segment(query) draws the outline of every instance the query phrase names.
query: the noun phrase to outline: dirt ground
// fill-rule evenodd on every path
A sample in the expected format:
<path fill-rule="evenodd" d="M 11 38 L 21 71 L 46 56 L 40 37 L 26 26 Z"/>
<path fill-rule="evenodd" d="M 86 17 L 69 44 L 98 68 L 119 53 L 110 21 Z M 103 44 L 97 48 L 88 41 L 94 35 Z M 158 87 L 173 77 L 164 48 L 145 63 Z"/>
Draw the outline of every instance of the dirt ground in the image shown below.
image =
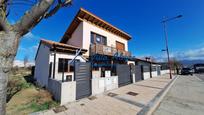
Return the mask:
<path fill-rule="evenodd" d="M 14 90 L 18 89 L 17 91 L 13 91 L 11 92 L 15 92 L 7 103 L 7 109 L 6 107 L 7 113 L 9 115 L 26 115 L 30 113 L 48 109 L 59 105 L 54 101 L 53 100 L 51 94 L 47 91 L 43 89 L 36 86 L 29 80 L 31 76 L 29 70 L 19 70 L 16 72 L 11 73 L 9 80 L 13 85 L 8 85 L 11 86 L 7 88 L 13 87 L 12 88 L 12 90 Z M 17 87 L 19 88 L 16 88 Z"/>

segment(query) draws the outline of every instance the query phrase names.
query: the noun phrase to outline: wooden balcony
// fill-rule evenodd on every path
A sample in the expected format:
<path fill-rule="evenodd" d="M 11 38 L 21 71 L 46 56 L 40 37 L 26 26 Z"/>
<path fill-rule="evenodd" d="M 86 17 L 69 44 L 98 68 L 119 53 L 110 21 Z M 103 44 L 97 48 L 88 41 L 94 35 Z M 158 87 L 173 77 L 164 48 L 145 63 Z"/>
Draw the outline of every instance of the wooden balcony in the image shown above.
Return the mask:
<path fill-rule="evenodd" d="M 117 53 L 119 54 L 117 55 L 129 57 L 131 56 L 131 53 L 127 51 L 121 50 L 119 50 L 113 47 L 103 45 L 99 44 L 92 44 L 90 47 L 90 53 L 91 55 L 98 54 L 104 55 L 113 56 Z"/>

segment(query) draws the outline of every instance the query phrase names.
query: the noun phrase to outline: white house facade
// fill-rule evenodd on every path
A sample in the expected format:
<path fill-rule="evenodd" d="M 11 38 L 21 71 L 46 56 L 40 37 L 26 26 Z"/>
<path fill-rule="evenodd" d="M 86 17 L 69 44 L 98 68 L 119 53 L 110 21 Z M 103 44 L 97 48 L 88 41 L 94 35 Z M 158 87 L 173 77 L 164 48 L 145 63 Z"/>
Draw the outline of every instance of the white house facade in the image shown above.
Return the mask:
<path fill-rule="evenodd" d="M 46 88 L 53 94 L 54 98 L 62 104 L 69 102 L 92 95 L 100 94 L 106 91 L 111 90 L 135 82 L 157 76 L 161 74 L 159 64 L 134 58 L 128 50 L 128 42 L 131 38 L 131 36 L 125 32 L 119 29 L 86 10 L 81 8 L 77 14 L 68 28 L 60 42 L 55 42 L 47 40 L 41 40 L 36 57 L 36 62 L 35 73 L 34 77 L 39 85 Z M 144 72 L 143 65 L 147 66 Z"/>

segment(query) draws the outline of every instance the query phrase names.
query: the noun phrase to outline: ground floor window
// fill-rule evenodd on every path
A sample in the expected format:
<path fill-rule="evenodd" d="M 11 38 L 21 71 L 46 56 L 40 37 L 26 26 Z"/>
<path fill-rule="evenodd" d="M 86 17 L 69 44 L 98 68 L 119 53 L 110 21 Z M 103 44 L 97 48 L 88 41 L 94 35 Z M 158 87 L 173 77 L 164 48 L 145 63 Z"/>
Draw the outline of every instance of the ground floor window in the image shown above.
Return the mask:
<path fill-rule="evenodd" d="M 74 63 L 73 61 L 70 65 L 69 62 L 70 60 L 71 62 L 71 59 L 59 58 L 58 63 L 58 72 L 74 72 Z M 79 60 L 74 60 L 75 62 L 79 62 Z"/>

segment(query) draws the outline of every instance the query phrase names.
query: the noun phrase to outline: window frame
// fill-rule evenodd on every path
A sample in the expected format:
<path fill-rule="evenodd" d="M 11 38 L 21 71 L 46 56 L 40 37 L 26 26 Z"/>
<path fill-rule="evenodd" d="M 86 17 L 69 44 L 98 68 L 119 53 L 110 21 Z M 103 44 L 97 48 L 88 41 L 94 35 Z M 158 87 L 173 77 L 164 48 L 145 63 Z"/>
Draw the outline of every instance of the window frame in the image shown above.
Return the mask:
<path fill-rule="evenodd" d="M 95 32 L 91 32 L 91 44 L 97 44 L 106 45 L 107 47 L 107 37 L 96 33 Z M 100 36 L 100 42 L 98 43 L 96 39 L 98 35 L 99 38 Z"/>
<path fill-rule="evenodd" d="M 60 65 L 60 60 L 62 60 L 63 61 L 63 59 L 65 60 L 66 63 L 65 64 L 64 66 L 66 67 L 66 68 L 64 68 L 64 73 L 71 73 L 75 71 L 75 66 L 71 64 L 68 64 L 68 63 L 71 59 L 68 59 L 68 58 L 58 58 L 58 73 L 63 73 L 63 69 L 60 66 L 63 66 L 63 64 Z M 79 59 L 75 59 L 75 61 L 80 61 Z M 61 69 L 59 69 L 60 67 Z M 66 69 L 67 68 L 67 69 Z M 66 71 L 65 71 L 66 70 Z"/>

